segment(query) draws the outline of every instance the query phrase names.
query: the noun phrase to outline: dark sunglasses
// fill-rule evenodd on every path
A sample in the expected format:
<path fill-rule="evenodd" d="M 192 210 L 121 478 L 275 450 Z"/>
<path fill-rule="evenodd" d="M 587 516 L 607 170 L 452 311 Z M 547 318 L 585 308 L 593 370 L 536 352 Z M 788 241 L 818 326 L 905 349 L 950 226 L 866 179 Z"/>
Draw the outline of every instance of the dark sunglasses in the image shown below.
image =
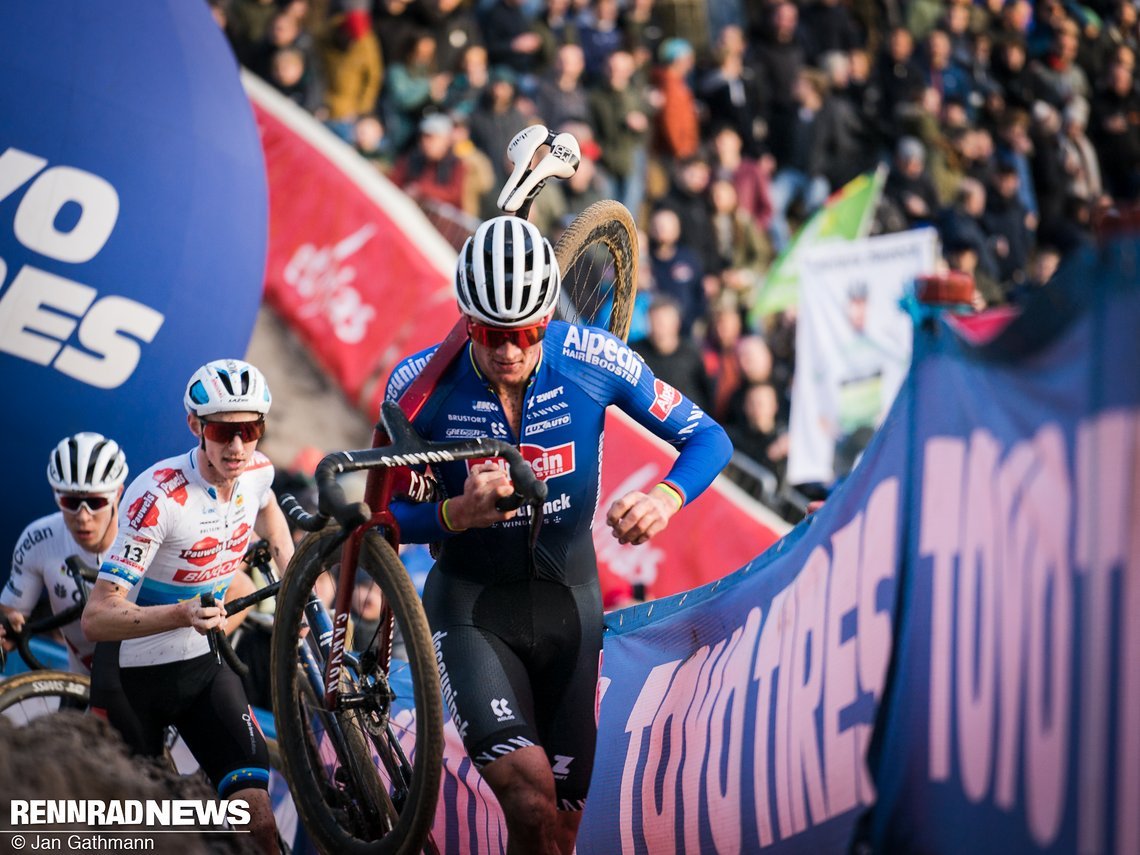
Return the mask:
<path fill-rule="evenodd" d="M 506 328 L 490 326 L 468 319 L 467 324 L 468 335 L 472 341 L 494 350 L 505 344 L 510 343 L 520 348 L 525 349 L 538 343 L 543 340 L 549 319 L 545 319 L 537 324 L 518 328 Z"/>
<path fill-rule="evenodd" d="M 57 501 L 62 510 L 76 514 L 84 507 L 93 514 L 109 506 L 112 501 L 110 497 L 101 495 L 79 495 L 57 494 Z"/>
<path fill-rule="evenodd" d="M 265 434 L 265 423 L 264 419 L 234 422 L 210 421 L 200 418 L 203 428 L 203 433 L 206 439 L 221 444 L 230 444 L 235 436 L 240 437 L 243 443 L 250 443 L 258 440 Z"/>

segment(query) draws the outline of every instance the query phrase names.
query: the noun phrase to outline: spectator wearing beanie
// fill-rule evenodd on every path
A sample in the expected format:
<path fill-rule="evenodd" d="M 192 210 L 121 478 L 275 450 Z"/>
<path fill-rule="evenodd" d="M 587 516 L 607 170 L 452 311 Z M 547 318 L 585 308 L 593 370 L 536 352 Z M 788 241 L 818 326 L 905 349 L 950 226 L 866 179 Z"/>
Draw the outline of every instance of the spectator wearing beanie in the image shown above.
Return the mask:
<path fill-rule="evenodd" d="M 670 38 L 663 42 L 659 50 L 660 62 L 654 72 L 654 83 L 660 94 L 661 102 L 655 121 L 655 141 L 658 152 L 667 158 L 681 160 L 696 155 L 700 142 L 699 118 L 695 99 L 687 79 L 695 64 L 694 51 L 689 43 L 679 38 Z"/>

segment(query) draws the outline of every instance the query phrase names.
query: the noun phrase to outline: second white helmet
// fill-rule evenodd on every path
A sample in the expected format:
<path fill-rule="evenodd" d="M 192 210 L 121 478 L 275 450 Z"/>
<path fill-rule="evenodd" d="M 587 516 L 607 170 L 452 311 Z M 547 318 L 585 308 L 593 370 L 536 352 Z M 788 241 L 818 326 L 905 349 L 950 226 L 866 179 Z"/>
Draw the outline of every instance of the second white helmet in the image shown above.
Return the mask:
<path fill-rule="evenodd" d="M 458 304 L 462 313 L 482 323 L 509 328 L 528 326 L 548 316 L 557 304 L 562 276 L 552 246 L 532 223 L 515 216 L 501 216 L 485 221 L 465 243 L 460 253 L 455 281 Z"/>
<path fill-rule="evenodd" d="M 125 482 L 128 472 L 125 454 L 116 442 L 97 432 L 81 432 L 60 441 L 51 453 L 47 470 L 48 479 L 53 489 L 60 492 L 91 493 L 111 492 Z"/>
<path fill-rule="evenodd" d="M 198 416 L 206 416 L 221 412 L 255 412 L 263 415 L 269 412 L 272 399 L 265 378 L 255 366 L 241 360 L 225 359 L 212 361 L 198 369 L 189 380 L 184 397 L 184 405 L 187 411 Z"/>

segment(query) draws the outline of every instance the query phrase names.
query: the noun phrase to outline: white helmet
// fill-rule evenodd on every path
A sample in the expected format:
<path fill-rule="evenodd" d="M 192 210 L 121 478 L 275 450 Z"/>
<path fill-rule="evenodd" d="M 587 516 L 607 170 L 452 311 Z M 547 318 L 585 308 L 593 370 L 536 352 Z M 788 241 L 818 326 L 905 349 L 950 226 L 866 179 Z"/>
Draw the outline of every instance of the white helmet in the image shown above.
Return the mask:
<path fill-rule="evenodd" d="M 104 493 L 113 491 L 125 482 L 128 472 L 125 455 L 117 443 L 96 432 L 80 432 L 59 442 L 50 455 L 47 472 L 49 481 L 53 489 L 60 492 L 93 493 Z"/>
<path fill-rule="evenodd" d="M 456 290 L 459 307 L 462 313 L 482 323 L 505 328 L 523 327 L 540 321 L 552 312 L 558 300 L 561 276 L 552 246 L 530 222 L 514 216 L 500 216 L 484 222 L 464 244 L 457 265 Z"/>
<path fill-rule="evenodd" d="M 272 399 L 264 377 L 257 368 L 242 360 L 224 359 L 210 362 L 198 369 L 190 379 L 184 397 L 184 404 L 187 412 L 201 417 L 221 412 L 254 412 L 264 415 L 269 411 Z"/>

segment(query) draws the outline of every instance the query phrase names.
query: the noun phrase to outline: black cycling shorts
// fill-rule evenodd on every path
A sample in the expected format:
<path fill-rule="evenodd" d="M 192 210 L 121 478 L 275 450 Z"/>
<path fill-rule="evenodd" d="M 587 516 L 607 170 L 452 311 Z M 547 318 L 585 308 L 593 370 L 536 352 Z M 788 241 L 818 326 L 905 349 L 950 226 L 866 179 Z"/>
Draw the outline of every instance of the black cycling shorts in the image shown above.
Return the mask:
<path fill-rule="evenodd" d="M 537 745 L 544 749 L 554 772 L 558 808 L 565 810 L 583 809 L 592 771 L 596 736 L 595 704 L 603 625 L 601 595 L 596 577 L 589 583 L 573 587 L 546 580 L 534 579 L 484 585 L 462 580 L 436 569 L 429 575 L 424 593 L 424 604 L 433 635 L 445 700 L 470 757 L 479 768 L 522 747 Z"/>
<path fill-rule="evenodd" d="M 269 775 L 268 753 L 263 734 L 248 702 L 239 676 L 223 661 L 220 665 L 213 653 L 184 661 L 137 667 L 119 667 L 119 646 L 118 642 L 97 644 L 92 673 L 92 708 L 103 709 L 110 723 L 117 728 L 134 753 L 157 758 L 164 753 L 166 727 L 174 726 L 223 799 L 241 789 L 268 789 Z M 120 684 L 125 704 L 104 703 Z"/>

